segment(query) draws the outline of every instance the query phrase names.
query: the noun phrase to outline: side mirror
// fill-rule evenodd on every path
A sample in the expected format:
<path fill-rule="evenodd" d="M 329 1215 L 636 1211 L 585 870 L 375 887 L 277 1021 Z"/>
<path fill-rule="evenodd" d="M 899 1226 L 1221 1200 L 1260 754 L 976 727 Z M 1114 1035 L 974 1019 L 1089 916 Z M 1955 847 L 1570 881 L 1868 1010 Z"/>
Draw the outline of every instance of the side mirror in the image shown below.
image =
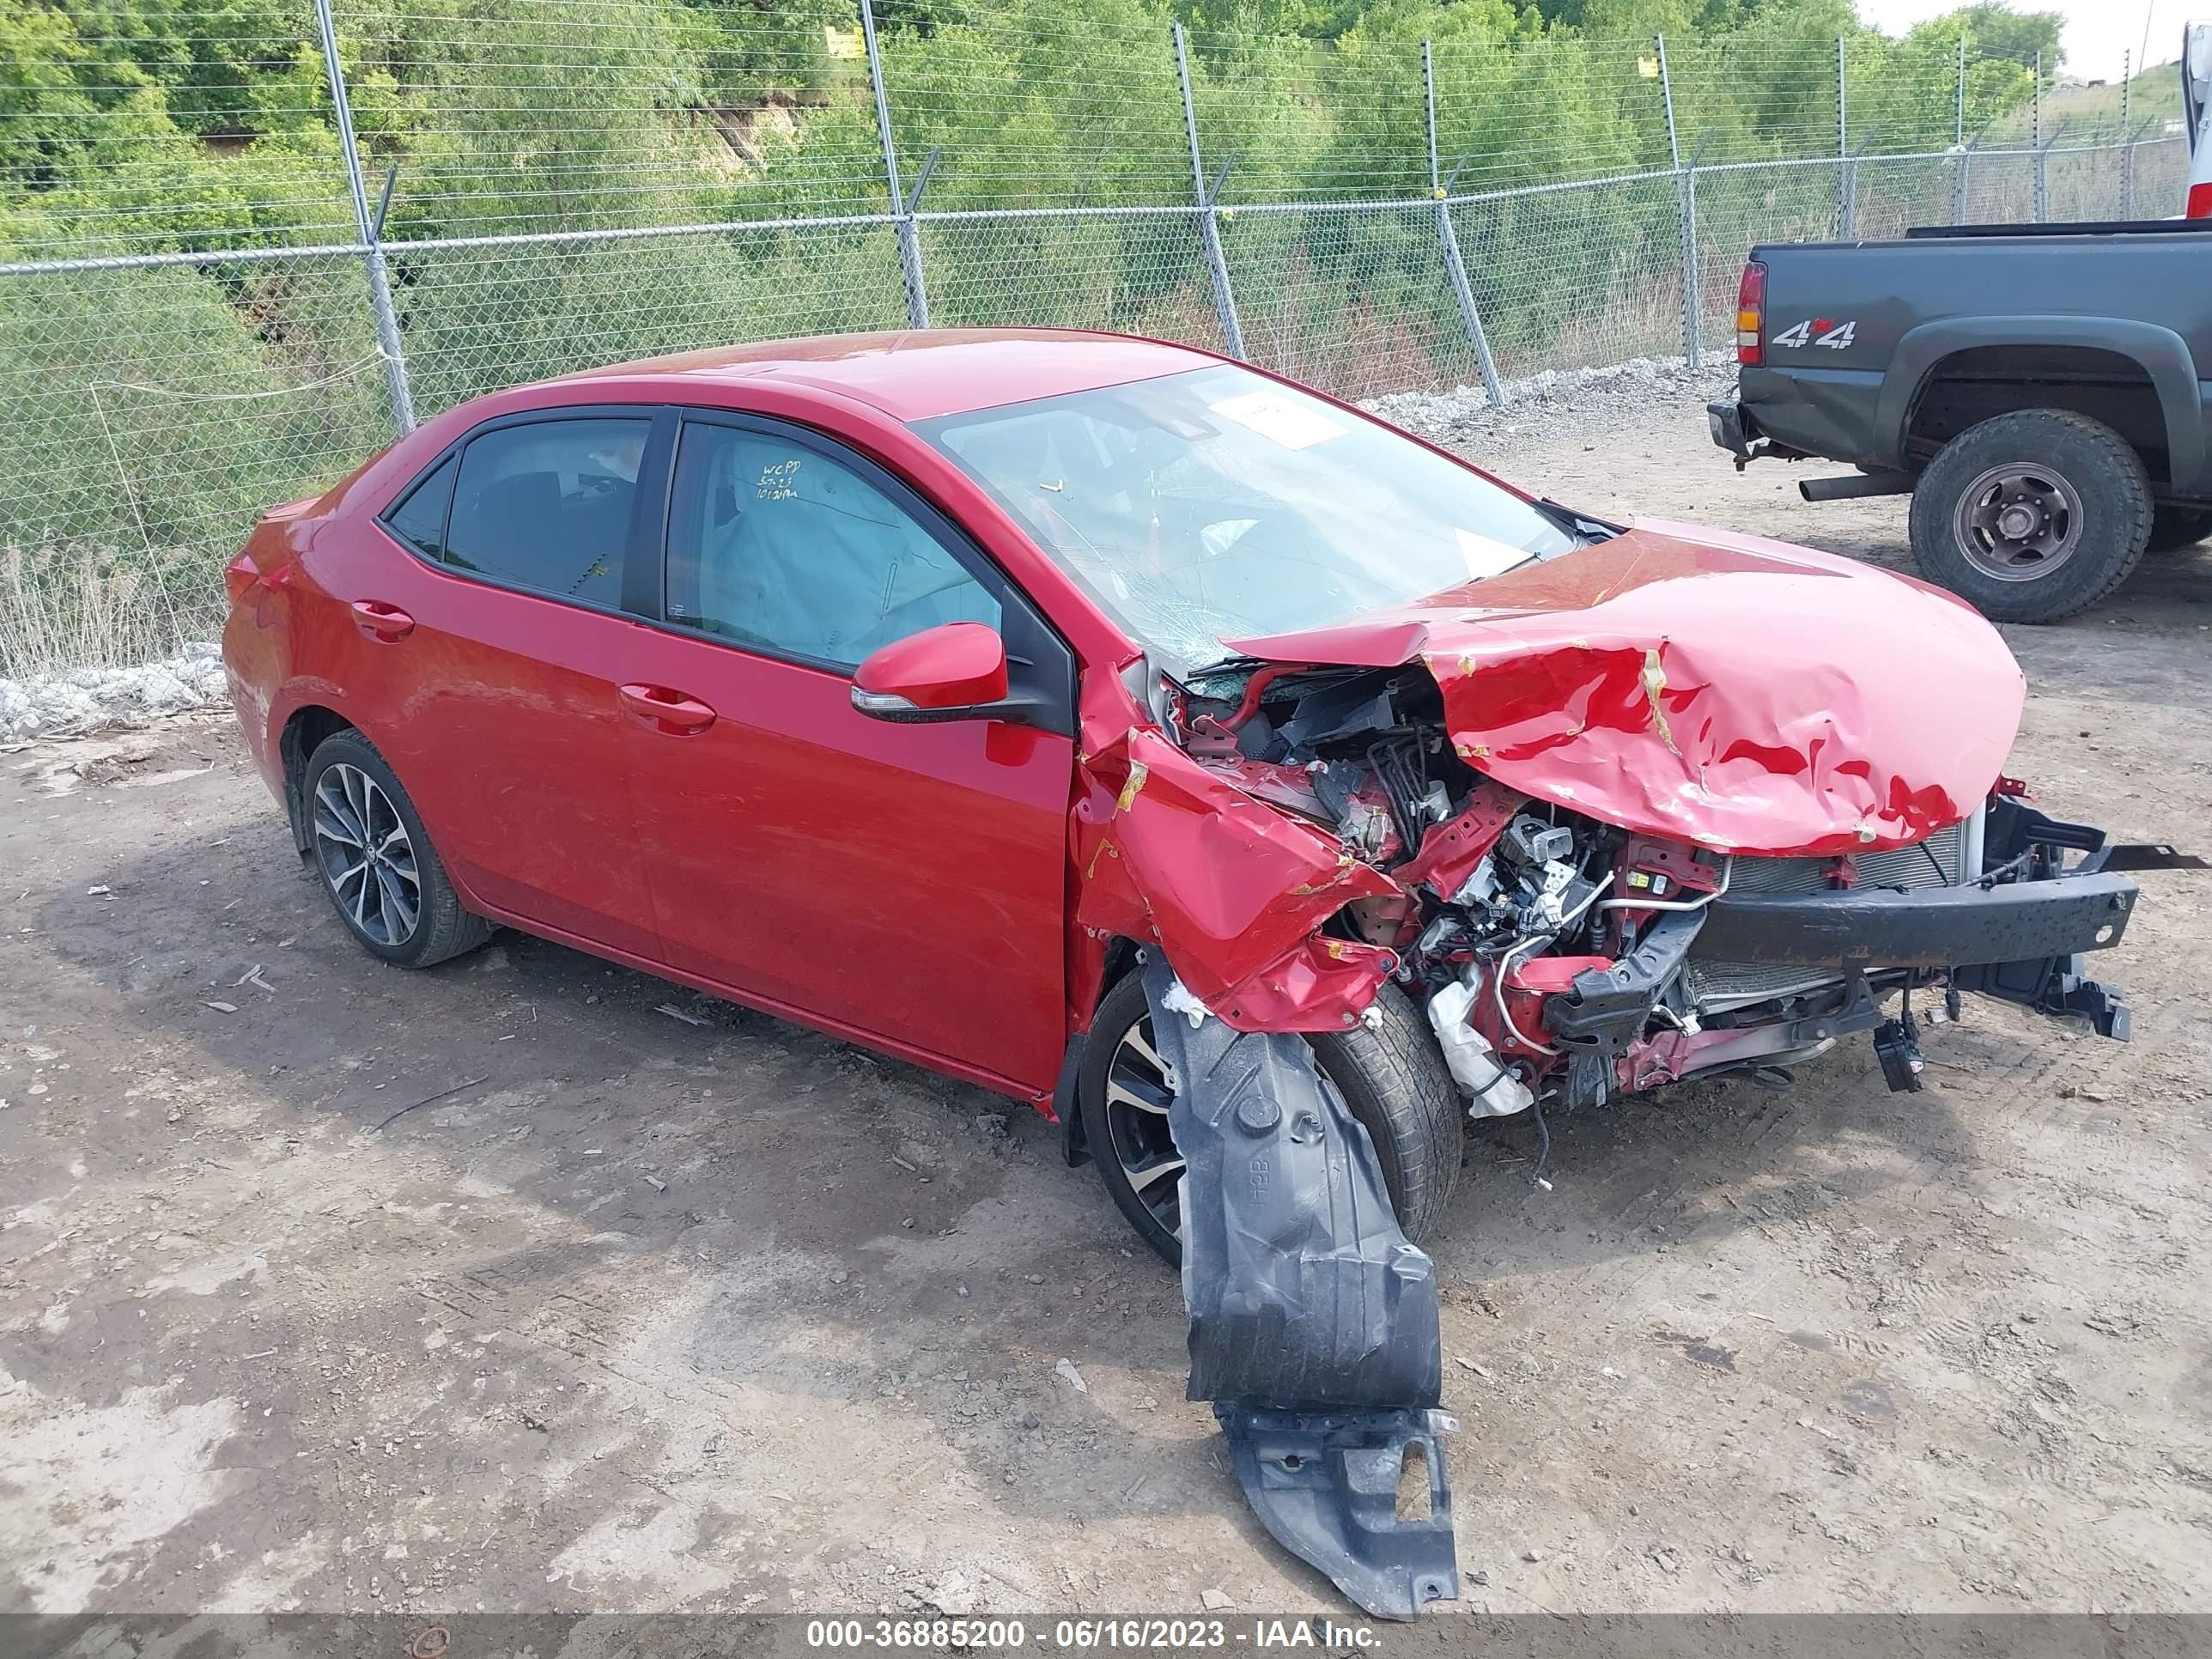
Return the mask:
<path fill-rule="evenodd" d="M 882 647 L 862 662 L 854 674 L 850 703 L 858 713 L 894 723 L 927 723 L 1009 717 L 1009 668 L 1005 645 L 998 631 L 981 623 L 955 622 L 939 625 Z"/>

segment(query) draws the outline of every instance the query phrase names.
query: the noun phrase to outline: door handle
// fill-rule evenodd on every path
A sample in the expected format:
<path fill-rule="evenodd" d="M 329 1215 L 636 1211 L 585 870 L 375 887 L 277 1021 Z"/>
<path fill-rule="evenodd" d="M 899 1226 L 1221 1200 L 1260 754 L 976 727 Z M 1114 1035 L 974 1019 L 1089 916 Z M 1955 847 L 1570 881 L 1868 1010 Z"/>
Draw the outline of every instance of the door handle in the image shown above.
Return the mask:
<path fill-rule="evenodd" d="M 709 706 L 682 692 L 658 685 L 634 684 L 619 686 L 619 694 L 628 711 L 654 729 L 668 735 L 690 735 L 705 730 L 717 720 L 716 712 Z"/>
<path fill-rule="evenodd" d="M 404 639 L 413 630 L 416 623 L 411 616 L 398 607 L 380 601 L 363 599 L 352 602 L 350 606 L 357 625 L 366 635 L 388 642 Z"/>

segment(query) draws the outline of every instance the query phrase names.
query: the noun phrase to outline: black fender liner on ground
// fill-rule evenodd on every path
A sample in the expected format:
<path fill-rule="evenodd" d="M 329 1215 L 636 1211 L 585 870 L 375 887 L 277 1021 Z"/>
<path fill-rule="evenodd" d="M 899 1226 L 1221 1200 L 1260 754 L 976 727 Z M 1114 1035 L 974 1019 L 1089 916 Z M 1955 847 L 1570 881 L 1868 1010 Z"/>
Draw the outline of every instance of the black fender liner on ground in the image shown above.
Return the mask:
<path fill-rule="evenodd" d="M 1449 1492 L 1439 1436 L 1456 1425 L 1440 1410 L 1441 1345 L 1435 1266 L 1400 1230 L 1370 1137 L 1315 1066 L 1310 1044 L 1298 1034 L 1239 1034 L 1210 1016 L 1197 1024 L 1166 1004 L 1175 977 L 1156 954 L 1143 969 L 1157 1047 L 1174 1073 L 1169 1128 L 1187 1165 L 1182 1178 L 1182 1285 L 1189 1316 L 1190 1399 L 1212 1401 L 1246 1497 L 1271 1534 L 1374 1615 L 1410 1620 L 1429 1601 L 1456 1599 L 1458 1579 Z M 1403 1461 L 1419 1446 L 1429 1489 L 1426 1516 L 1400 1519 L 1397 1500 Z"/>

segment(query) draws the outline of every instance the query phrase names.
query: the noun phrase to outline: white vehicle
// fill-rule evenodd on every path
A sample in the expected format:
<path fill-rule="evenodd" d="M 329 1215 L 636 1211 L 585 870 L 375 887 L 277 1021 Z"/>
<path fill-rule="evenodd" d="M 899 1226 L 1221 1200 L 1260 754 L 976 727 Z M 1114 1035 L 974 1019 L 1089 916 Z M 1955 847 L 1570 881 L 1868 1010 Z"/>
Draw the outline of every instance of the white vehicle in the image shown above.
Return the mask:
<path fill-rule="evenodd" d="M 2191 219 L 2212 218 L 2212 21 L 2186 25 L 2181 63 L 2185 126 L 2191 153 L 2190 180 L 2184 216 Z"/>

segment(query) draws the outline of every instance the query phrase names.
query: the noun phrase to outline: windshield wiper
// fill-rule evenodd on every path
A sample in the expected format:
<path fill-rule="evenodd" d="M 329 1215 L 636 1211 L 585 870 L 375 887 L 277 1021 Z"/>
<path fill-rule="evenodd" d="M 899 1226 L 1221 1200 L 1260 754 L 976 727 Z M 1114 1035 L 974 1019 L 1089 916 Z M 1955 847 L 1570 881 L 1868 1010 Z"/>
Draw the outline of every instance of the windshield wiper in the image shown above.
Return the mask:
<path fill-rule="evenodd" d="M 1241 653 L 1231 653 L 1215 660 L 1186 668 L 1174 677 L 1187 690 L 1190 683 L 1209 679 L 1221 675 L 1254 669 L 1261 665 L 1261 659 Z"/>
<path fill-rule="evenodd" d="M 1548 498 L 1536 498 L 1531 504 L 1547 518 L 1579 540 L 1585 542 L 1605 539 L 1624 533 L 1626 527 L 1589 516 Z"/>

